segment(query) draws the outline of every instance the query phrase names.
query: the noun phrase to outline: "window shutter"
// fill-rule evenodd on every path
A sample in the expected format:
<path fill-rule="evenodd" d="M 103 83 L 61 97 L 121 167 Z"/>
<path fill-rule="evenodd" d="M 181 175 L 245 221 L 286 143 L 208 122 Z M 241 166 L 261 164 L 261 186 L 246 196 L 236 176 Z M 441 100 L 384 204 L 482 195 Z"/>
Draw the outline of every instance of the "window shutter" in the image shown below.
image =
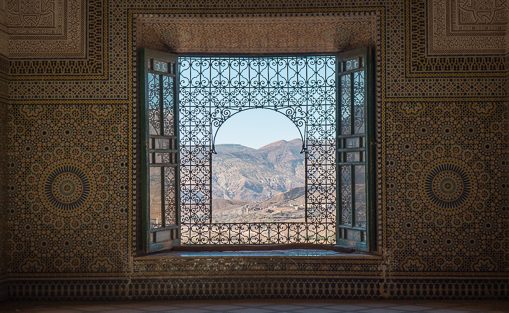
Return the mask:
<path fill-rule="evenodd" d="M 374 249 L 374 241 L 371 237 L 374 233 L 374 207 L 373 186 L 375 170 L 372 165 L 374 160 L 374 134 L 373 74 L 371 58 L 372 52 L 368 49 L 362 49 L 339 54 L 337 61 L 338 84 L 337 133 L 337 201 L 337 242 L 340 246 L 357 248 L 357 250 L 368 251 Z"/>
<path fill-rule="evenodd" d="M 179 214 L 179 192 L 178 188 L 179 164 L 178 116 L 177 95 L 177 55 L 143 49 L 140 53 L 139 63 L 140 103 L 140 122 L 141 154 L 140 158 L 141 168 L 141 193 L 142 251 L 146 253 L 170 249 L 180 243 Z"/>

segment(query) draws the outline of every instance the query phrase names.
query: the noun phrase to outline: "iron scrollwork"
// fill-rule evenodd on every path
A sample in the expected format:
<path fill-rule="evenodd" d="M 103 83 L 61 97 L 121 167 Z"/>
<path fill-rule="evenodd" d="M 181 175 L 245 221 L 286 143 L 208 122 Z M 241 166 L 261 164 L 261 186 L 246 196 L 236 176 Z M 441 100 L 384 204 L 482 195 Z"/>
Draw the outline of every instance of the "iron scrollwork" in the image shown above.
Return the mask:
<path fill-rule="evenodd" d="M 335 243 L 336 239 L 336 56 L 282 56 L 278 57 L 179 57 L 179 118 L 180 140 L 180 191 L 182 244 L 263 244 L 304 242 L 311 243 Z M 306 221 L 301 223 L 274 222 L 270 223 L 211 223 L 211 160 L 214 149 L 215 134 L 221 125 L 234 114 L 251 109 L 270 109 L 285 115 L 297 126 L 301 135 L 306 159 Z"/>

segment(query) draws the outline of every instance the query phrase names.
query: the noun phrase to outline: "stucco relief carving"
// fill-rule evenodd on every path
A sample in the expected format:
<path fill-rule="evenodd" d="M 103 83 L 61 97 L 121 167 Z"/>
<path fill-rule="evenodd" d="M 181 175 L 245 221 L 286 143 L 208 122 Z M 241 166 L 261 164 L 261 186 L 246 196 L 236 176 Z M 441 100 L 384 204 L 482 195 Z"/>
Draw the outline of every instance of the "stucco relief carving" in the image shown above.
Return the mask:
<path fill-rule="evenodd" d="M 9 35 L 9 57 L 14 58 L 26 58 L 65 57 L 70 58 L 83 57 L 85 52 L 86 16 L 86 1 L 82 0 L 6 0 L 6 22 Z"/>
<path fill-rule="evenodd" d="M 6 0 L 7 23 L 9 26 L 9 32 L 13 35 L 32 35 L 36 34 L 41 35 L 63 35 L 64 29 L 64 22 L 65 8 L 63 0 Z"/>
<path fill-rule="evenodd" d="M 453 18 L 451 24 L 461 30 L 469 31 L 474 30 L 494 30 L 503 32 L 507 21 L 507 10 L 508 8 L 506 0 L 486 0 L 482 1 L 462 0 L 451 1 L 451 13 Z"/>
<path fill-rule="evenodd" d="M 140 17 L 138 21 L 138 46 L 181 53 L 197 52 L 224 53 L 231 51 L 247 53 L 263 53 L 328 52 L 333 53 L 353 47 L 374 45 L 377 32 L 376 25 L 376 16 L 363 15 L 353 16 L 346 14 L 339 14 L 335 16 L 314 16 L 310 15 L 303 17 L 290 15 L 281 16 L 269 16 L 234 18 L 222 18 L 214 17 L 198 19 L 194 18 Z"/>
<path fill-rule="evenodd" d="M 428 22 L 428 53 L 431 55 L 458 54 L 483 54 L 504 53 L 505 40 L 504 36 L 507 23 L 508 6 L 506 0 L 485 0 L 481 1 L 463 0 L 433 0 L 428 2 L 427 14 Z"/>

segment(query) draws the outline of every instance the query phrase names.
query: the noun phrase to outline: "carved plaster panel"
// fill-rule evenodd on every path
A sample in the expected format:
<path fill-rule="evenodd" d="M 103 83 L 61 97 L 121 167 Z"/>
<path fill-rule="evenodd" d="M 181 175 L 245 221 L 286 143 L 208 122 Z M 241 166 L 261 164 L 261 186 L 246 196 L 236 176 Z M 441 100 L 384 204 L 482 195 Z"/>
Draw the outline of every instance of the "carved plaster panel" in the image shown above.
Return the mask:
<path fill-rule="evenodd" d="M 6 17 L 7 31 L 10 35 L 9 42 L 9 57 L 14 58 L 46 58 L 50 57 L 67 58 L 81 58 L 85 56 L 86 38 L 87 2 L 83 0 L 6 0 Z"/>
<path fill-rule="evenodd" d="M 66 10 L 67 3 L 63 0 L 32 1 L 26 0 L 8 0 L 6 4 L 7 21 L 9 32 L 12 36 L 18 36 L 20 37 L 33 35 L 60 36 L 65 35 Z"/>
<path fill-rule="evenodd" d="M 505 40 L 504 36 L 507 23 L 508 3 L 504 0 L 471 1 L 463 0 L 434 0 L 428 2 L 428 53 L 431 55 L 454 54 L 486 54 L 503 53 L 505 49 Z"/>
<path fill-rule="evenodd" d="M 355 47 L 374 45 L 377 32 L 376 16 L 367 14 L 359 15 L 352 15 L 340 14 L 333 16 L 325 16 L 309 14 L 305 16 L 281 16 L 235 17 L 173 18 L 141 17 L 138 21 L 138 47 L 149 47 L 154 49 L 167 50 L 178 53 L 198 52 L 203 53 L 226 53 L 231 52 L 240 53 L 310 53 L 314 52 L 333 53 Z"/>

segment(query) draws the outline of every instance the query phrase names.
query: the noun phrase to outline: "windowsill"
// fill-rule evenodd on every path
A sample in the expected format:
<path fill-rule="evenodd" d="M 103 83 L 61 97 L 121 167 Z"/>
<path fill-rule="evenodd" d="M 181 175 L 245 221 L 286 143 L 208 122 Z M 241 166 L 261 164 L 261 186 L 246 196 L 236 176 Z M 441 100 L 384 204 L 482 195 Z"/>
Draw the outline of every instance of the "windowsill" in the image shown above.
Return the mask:
<path fill-rule="evenodd" d="M 333 257 L 346 256 L 351 257 L 368 256 L 370 255 L 359 253 L 349 253 L 320 249 L 296 249 L 272 250 L 268 249 L 266 250 L 243 250 L 205 251 L 174 251 L 158 253 L 149 255 L 156 257 L 162 256 L 183 257 Z"/>
<path fill-rule="evenodd" d="M 172 250 L 163 251 L 155 253 L 139 256 L 140 259 L 149 258 L 174 257 L 193 258 L 226 257 L 224 258 L 237 257 L 260 258 L 271 257 L 269 258 L 278 257 L 316 258 L 369 259 L 377 259 L 380 257 L 376 254 L 359 251 L 349 248 L 327 245 L 289 244 L 291 245 L 198 245 L 180 246 L 176 247 Z"/>

